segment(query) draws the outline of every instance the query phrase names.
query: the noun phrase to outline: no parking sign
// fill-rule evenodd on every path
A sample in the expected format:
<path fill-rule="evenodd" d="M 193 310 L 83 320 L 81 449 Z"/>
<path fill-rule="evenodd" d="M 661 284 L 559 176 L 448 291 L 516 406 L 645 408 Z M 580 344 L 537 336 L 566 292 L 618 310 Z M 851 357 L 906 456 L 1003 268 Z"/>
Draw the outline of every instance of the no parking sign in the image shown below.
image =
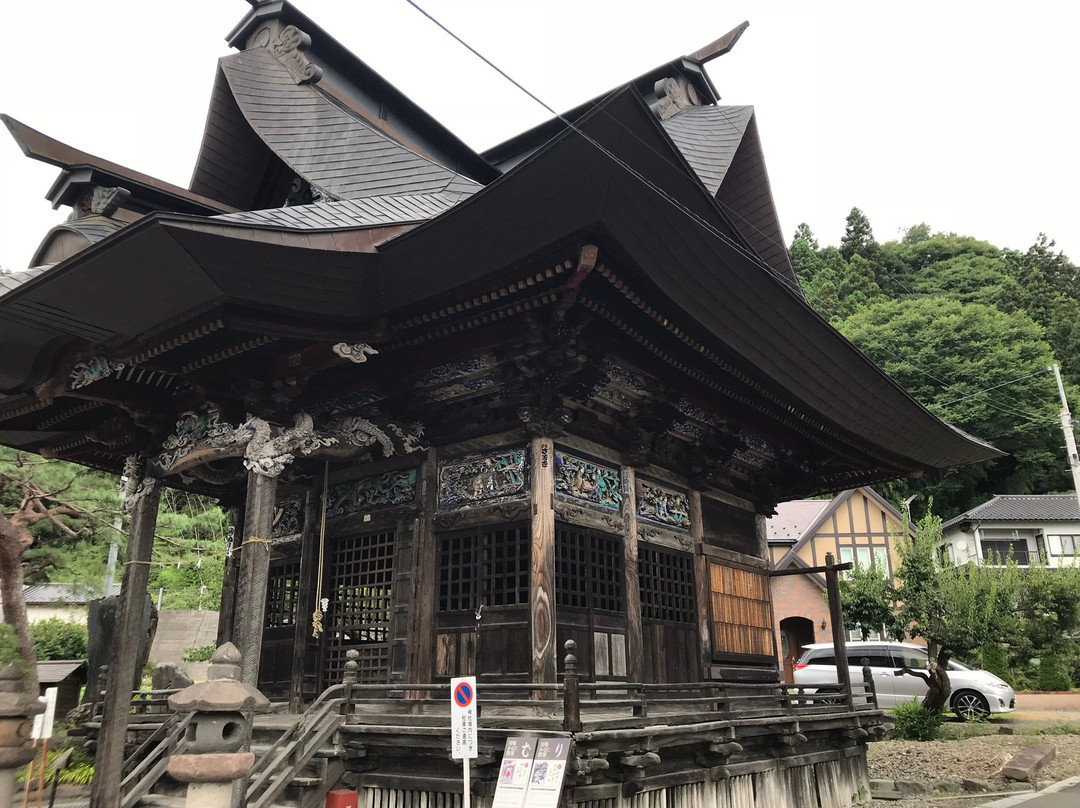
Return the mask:
<path fill-rule="evenodd" d="M 477 728 L 476 677 L 452 678 L 450 683 L 451 695 L 452 759 L 472 759 L 477 757 Z"/>

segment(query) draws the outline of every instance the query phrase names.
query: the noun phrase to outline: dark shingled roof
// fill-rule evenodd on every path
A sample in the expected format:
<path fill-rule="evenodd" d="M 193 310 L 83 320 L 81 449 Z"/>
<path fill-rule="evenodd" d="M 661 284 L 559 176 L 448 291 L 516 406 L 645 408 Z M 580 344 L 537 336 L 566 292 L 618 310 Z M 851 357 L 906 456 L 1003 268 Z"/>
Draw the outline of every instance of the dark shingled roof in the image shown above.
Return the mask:
<path fill-rule="evenodd" d="M 403 146 L 333 100 L 314 85 L 298 85 L 283 64 L 266 48 L 255 48 L 222 58 L 219 63 L 233 98 L 251 129 L 276 156 L 312 185 L 338 200 L 384 195 L 430 193 L 445 191 L 467 195 L 479 190 L 481 185 Z M 196 170 L 193 187 L 201 188 L 219 168 L 202 162 L 210 156 L 205 154 Z"/>
<path fill-rule="evenodd" d="M 992 499 L 946 522 L 942 528 L 947 528 L 965 521 L 1002 521 L 1006 522 L 1025 521 L 1080 521 L 1080 503 L 1074 493 L 1065 495 L 997 495 Z"/>
<path fill-rule="evenodd" d="M 217 220 L 257 226 L 306 230 L 316 230 L 373 227 L 424 221 L 433 218 L 452 207 L 466 195 L 458 193 L 441 192 L 435 193 L 376 196 L 359 199 L 316 203 L 307 205 L 222 215 L 213 218 Z"/>
<path fill-rule="evenodd" d="M 708 190 L 714 196 L 719 189 L 741 143 L 748 124 L 753 114 L 753 106 L 701 106 L 688 108 L 663 122 L 663 126 Z"/>
<path fill-rule="evenodd" d="M 0 297 L 18 287 L 49 269 L 49 266 L 38 266 L 30 269 L 9 273 L 0 273 Z"/>
<path fill-rule="evenodd" d="M 88 663 L 84 660 L 53 660 L 49 661 L 39 661 L 36 666 L 39 685 L 55 685 L 63 681 L 76 672 L 84 673 Z"/>

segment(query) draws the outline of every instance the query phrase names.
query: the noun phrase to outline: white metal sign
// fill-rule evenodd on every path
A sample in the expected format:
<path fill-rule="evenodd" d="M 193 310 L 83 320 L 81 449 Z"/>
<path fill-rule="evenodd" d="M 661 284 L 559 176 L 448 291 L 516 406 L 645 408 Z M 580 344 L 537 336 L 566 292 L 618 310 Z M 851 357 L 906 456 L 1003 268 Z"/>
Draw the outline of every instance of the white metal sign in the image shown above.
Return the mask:
<path fill-rule="evenodd" d="M 55 716 L 58 688 L 54 687 L 46 689 L 44 696 L 38 699 L 45 704 L 45 711 L 35 717 L 32 732 L 32 739 L 37 740 L 51 738 Z"/>
<path fill-rule="evenodd" d="M 477 737 L 476 677 L 452 678 L 450 683 L 451 695 L 451 707 L 452 759 L 476 759 L 478 746 Z"/>

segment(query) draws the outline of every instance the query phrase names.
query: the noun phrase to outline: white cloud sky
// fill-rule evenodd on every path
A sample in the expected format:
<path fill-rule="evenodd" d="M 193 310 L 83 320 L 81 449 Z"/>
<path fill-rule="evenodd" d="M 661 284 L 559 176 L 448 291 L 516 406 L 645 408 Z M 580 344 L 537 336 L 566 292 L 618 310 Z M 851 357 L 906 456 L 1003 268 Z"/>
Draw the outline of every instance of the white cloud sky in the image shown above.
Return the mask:
<path fill-rule="evenodd" d="M 1077 100 L 1074 38 L 1080 27 L 1080 4 L 1036 0 L 1022 5 L 988 2 L 798 2 L 755 0 L 674 0 L 665 4 L 612 0 L 549 0 L 535 5 L 492 0 L 424 0 L 420 4 L 543 100 L 561 112 L 683 53 L 692 52 L 746 19 L 752 24 L 732 53 L 711 63 L 710 74 L 726 103 L 755 104 L 777 207 L 788 240 L 799 221 L 808 221 L 823 243 L 838 243 L 850 207 L 862 207 L 882 242 L 918 221 L 1023 250 L 1044 230 L 1075 260 L 1080 260 L 1080 152 L 1076 145 Z M 52 0 L 7 7 L 8 78 L 0 90 L 0 110 L 77 148 L 186 187 L 200 140 L 217 57 L 229 51 L 222 39 L 249 8 L 243 0 L 188 0 L 182 4 L 136 0 Z M 551 116 L 441 32 L 402 0 L 297 0 L 298 7 L 472 146 L 484 149 Z M 42 199 L 59 170 L 24 158 L 6 131 L 0 131 L 0 169 L 6 185 L 0 197 L 0 267 L 23 268 L 47 229 L 65 216 Z"/>

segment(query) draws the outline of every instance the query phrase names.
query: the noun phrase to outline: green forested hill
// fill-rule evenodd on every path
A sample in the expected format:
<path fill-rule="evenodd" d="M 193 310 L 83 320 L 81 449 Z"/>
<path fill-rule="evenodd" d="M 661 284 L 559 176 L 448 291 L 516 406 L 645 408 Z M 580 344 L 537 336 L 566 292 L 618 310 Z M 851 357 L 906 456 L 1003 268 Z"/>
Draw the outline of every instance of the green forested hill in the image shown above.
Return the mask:
<path fill-rule="evenodd" d="M 789 252 L 810 304 L 929 409 L 950 423 L 989 442 L 1010 455 L 995 462 L 950 472 L 935 480 L 906 480 L 879 487 L 894 502 L 916 495 L 912 510 L 921 514 L 932 496 L 936 512 L 948 518 L 998 493 L 1045 493 L 1070 490 L 1071 482 L 1060 429 L 1058 391 L 1048 365 L 1060 364 L 1072 407 L 1077 405 L 1080 363 L 1080 270 L 1044 235 L 1025 252 L 1001 249 L 987 242 L 951 233 L 934 233 L 926 223 L 911 227 L 900 241 L 877 243 L 866 215 L 854 207 L 839 247 L 820 247 L 806 224 L 798 227 Z"/>
<path fill-rule="evenodd" d="M 119 480 L 113 476 L 64 462 L 47 460 L 0 447 L 0 513 L 12 513 L 24 495 L 23 484 L 32 484 L 47 495 L 44 501 L 71 513 L 37 523 L 32 529 L 34 544 L 25 554 L 24 572 L 27 584 L 50 582 L 77 582 L 99 590 L 103 584 L 110 542 L 119 543 L 115 579 L 118 584 L 122 578 L 129 518 L 120 514 Z M 149 591 L 155 598 L 161 589 L 163 609 L 218 609 L 224 565 L 226 516 L 211 500 L 166 488 L 162 499 L 151 566 Z"/>

